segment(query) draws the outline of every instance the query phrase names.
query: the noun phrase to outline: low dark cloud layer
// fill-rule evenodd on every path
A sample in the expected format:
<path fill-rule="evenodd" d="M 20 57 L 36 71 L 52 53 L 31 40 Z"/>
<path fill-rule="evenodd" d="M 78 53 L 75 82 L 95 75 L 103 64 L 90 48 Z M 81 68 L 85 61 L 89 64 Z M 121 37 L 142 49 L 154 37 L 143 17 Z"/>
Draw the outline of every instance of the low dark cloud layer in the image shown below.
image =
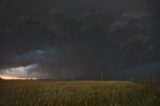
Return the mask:
<path fill-rule="evenodd" d="M 32 76 L 34 75 L 39 78 L 60 79 L 99 79 L 100 73 L 103 72 L 104 79 L 122 79 L 132 76 L 130 70 L 135 69 L 134 78 L 139 75 L 143 78 L 148 76 L 148 72 L 147 68 L 145 64 L 150 64 L 154 67 L 152 64 L 158 65 L 160 61 L 160 39 L 159 34 L 160 22 L 158 17 L 160 17 L 159 12 L 159 7 L 156 0 L 133 0 L 93 0 L 18 0 L 12 1 L 8 0 L 1 0 L 0 7 L 0 60 L 0 74 L 14 74 L 21 77 L 24 76 Z M 149 72 L 150 73 L 159 73 L 159 68 L 154 70 Z M 21 68 L 23 73 L 20 75 L 15 73 Z M 144 67 L 142 71 L 137 68 L 139 67 Z M 29 66 L 33 67 L 28 69 Z"/>

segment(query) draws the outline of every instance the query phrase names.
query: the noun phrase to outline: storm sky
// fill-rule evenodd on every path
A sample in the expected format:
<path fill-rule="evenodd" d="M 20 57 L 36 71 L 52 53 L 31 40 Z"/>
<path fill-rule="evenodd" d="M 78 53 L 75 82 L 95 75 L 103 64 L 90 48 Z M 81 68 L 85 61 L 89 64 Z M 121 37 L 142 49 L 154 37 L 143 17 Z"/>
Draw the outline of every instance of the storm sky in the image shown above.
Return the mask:
<path fill-rule="evenodd" d="M 156 78 L 160 77 L 160 54 L 160 16 L 159 11 L 160 9 L 157 0 L 1 0 L 0 3 L 0 75 L 9 75 L 19 77 L 34 77 L 42 79 L 100 79 L 101 71 L 103 74 L 103 79 L 126 79 L 130 77 L 145 78 L 151 77 Z"/>

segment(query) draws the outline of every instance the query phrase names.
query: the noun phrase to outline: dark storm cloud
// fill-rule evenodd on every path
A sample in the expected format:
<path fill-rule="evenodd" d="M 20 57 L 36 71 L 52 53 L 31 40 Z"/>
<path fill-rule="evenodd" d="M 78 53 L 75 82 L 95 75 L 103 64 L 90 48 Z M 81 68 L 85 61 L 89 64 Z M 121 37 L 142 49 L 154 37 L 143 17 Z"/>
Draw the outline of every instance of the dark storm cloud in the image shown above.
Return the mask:
<path fill-rule="evenodd" d="M 30 75 L 34 75 L 36 72 L 36 77 L 41 78 L 66 79 L 99 79 L 100 73 L 103 72 L 105 79 L 114 79 L 119 77 L 120 73 L 125 73 L 123 70 L 139 65 L 152 62 L 150 61 L 160 61 L 157 57 L 160 57 L 159 31 L 158 6 L 156 5 L 156 1 L 142 0 L 99 0 L 30 0 L 2 0 L 0 10 L 0 32 L 1 36 L 0 43 L 0 66 L 2 70 L 6 69 L 10 70 L 17 69 L 17 67 L 27 68 Z M 27 67 L 34 65 L 36 66 L 29 69 Z"/>

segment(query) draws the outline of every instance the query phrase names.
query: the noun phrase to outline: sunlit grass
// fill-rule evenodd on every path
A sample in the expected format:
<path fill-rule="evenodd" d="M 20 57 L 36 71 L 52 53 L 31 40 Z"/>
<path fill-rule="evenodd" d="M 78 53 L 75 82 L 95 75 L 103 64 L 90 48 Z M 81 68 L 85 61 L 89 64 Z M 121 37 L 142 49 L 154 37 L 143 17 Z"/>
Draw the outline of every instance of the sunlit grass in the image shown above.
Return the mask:
<path fill-rule="evenodd" d="M 2 81 L 4 80 L 0 81 L 0 106 L 159 106 L 160 102 L 160 95 L 152 88 L 148 85 L 133 83 L 135 82 L 121 81 Z"/>

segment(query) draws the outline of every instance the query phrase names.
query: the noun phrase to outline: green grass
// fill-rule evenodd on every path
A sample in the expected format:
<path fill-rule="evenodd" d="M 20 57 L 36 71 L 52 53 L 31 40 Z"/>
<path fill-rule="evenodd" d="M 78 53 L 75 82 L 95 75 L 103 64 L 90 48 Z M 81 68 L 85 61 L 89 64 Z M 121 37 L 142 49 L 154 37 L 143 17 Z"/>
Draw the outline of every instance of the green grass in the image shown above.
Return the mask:
<path fill-rule="evenodd" d="M 2 81 L 4 80 L 0 81 L 0 106 L 160 106 L 160 96 L 153 88 L 148 85 L 142 84 L 138 84 L 133 82 L 125 81 Z"/>

